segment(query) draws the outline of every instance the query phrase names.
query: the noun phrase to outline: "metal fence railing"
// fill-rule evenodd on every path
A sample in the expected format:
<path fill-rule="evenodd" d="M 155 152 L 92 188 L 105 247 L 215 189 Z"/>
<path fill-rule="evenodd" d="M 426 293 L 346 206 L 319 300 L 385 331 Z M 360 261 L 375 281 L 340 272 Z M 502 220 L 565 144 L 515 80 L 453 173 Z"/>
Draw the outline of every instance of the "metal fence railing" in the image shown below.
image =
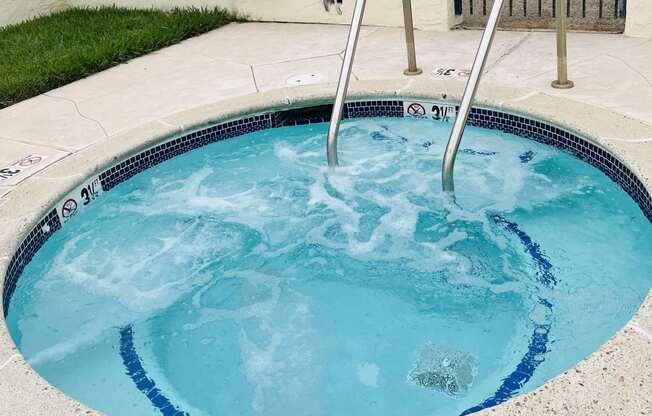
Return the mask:
<path fill-rule="evenodd" d="M 568 26 L 570 30 L 600 31 L 609 32 L 623 32 L 625 27 L 626 7 L 626 0 L 567 0 L 567 8 Z M 506 0 L 503 10 L 500 27 L 510 29 L 554 29 L 556 13 L 555 0 Z M 463 27 L 480 28 L 486 25 L 494 0 L 455 0 L 455 10 L 457 14 L 463 16 Z"/>

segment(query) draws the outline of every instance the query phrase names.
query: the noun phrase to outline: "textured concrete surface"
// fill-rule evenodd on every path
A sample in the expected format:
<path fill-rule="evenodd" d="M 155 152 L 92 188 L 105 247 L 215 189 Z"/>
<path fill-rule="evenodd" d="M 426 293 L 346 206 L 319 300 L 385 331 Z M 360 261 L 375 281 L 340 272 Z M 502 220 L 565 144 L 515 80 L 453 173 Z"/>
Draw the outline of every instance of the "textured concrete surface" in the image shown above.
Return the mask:
<path fill-rule="evenodd" d="M 0 111 L 0 162 L 9 164 L 32 153 L 61 156 L 56 162 L 25 173 L 25 177 L 10 185 L 0 184 L 0 237 L 0 284 L 8 262 L 20 239 L 51 206 L 85 178 L 137 151 L 188 129 L 263 109 L 324 103 L 332 100 L 346 29 L 341 27 L 268 24 L 233 25 L 172 47 Z M 652 189 L 652 55 L 652 41 L 613 35 L 572 34 L 569 43 L 571 53 L 570 72 L 578 87 L 571 91 L 552 90 L 548 84 L 554 76 L 554 35 L 545 33 L 500 32 L 478 98 L 478 103 L 552 120 L 591 137 L 622 160 Z M 595 354 L 537 390 L 485 412 L 498 415 L 623 415 L 652 414 L 652 294 L 632 321 Z M 391 97 L 460 99 L 465 78 L 434 76 L 431 71 L 440 67 L 469 68 L 479 36 L 479 32 L 417 33 L 419 62 L 425 74 L 411 78 L 403 76 L 404 58 L 402 31 L 394 29 L 364 28 L 351 91 L 351 98 Z M 0 323 L 0 414 L 66 415 L 89 411 L 47 385 L 25 363 Z M 256 39 L 264 39 L 260 48 Z"/>
<path fill-rule="evenodd" d="M 630 36 L 647 37 L 652 37 L 652 3 L 648 0 L 627 0 L 627 17 L 625 33 Z"/>
<path fill-rule="evenodd" d="M 619 415 L 628 416 L 652 414 L 652 402 L 650 398 L 652 379 L 652 340 L 647 339 L 630 327 L 626 327 L 598 351 L 572 369 L 567 371 L 533 392 L 516 398 L 499 406 L 476 413 L 480 416 L 493 415 L 515 416 L 536 415 Z"/>
<path fill-rule="evenodd" d="M 58 11 L 65 9 L 69 6 L 68 0 L 4 0 L 0 6 L 0 27 L 7 25 L 16 23 L 42 15 L 46 15 Z"/>
<path fill-rule="evenodd" d="M 98 415 L 100 414 L 67 397 L 51 386 L 31 369 L 19 356 L 15 356 L 3 366 L 0 381 L 0 391 L 2 391 L 2 404 L 0 408 L 7 415 L 34 416 L 38 415 L 59 416 Z"/>

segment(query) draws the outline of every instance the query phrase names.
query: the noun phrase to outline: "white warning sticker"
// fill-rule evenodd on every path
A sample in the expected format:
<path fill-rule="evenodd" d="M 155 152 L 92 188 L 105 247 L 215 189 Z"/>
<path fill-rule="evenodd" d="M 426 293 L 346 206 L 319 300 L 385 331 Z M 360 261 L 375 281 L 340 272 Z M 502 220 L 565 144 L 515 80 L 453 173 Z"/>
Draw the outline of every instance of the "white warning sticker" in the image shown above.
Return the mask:
<path fill-rule="evenodd" d="M 62 224 L 64 224 L 70 220 L 73 216 L 82 211 L 96 199 L 101 195 L 103 191 L 99 177 L 94 177 L 68 194 L 57 206 L 57 213 Z"/>
<path fill-rule="evenodd" d="M 0 182 L 8 181 L 19 175 L 24 172 L 32 169 L 46 160 L 47 156 L 39 154 L 32 154 L 25 156 L 6 167 L 0 169 Z"/>
<path fill-rule="evenodd" d="M 405 101 L 404 104 L 404 117 L 421 118 L 425 118 L 437 121 L 451 121 L 455 119 L 456 115 L 456 106 L 447 103 L 427 102 Z"/>
<path fill-rule="evenodd" d="M 458 77 L 463 78 L 468 78 L 471 72 L 470 70 L 466 69 L 460 69 L 448 67 L 439 67 L 432 70 L 432 75 L 438 78 L 454 78 Z"/>

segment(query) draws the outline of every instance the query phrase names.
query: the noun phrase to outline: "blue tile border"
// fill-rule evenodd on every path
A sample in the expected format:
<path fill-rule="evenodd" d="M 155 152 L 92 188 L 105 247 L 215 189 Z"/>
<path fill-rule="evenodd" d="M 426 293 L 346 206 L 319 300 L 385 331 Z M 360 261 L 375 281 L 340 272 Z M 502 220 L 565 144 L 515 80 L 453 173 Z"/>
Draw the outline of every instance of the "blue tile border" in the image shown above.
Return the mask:
<path fill-rule="evenodd" d="M 330 119 L 332 104 L 285 110 L 243 117 L 239 119 L 220 123 L 186 134 L 143 151 L 103 171 L 98 177 L 105 192 L 142 171 L 188 151 L 222 140 L 265 129 L 288 126 L 326 122 Z M 502 111 L 482 108 L 473 108 L 467 124 L 490 129 L 497 129 L 559 148 L 598 168 L 620 186 L 639 206 L 646 217 L 652 222 L 652 199 L 642 183 L 624 164 L 604 149 L 577 135 L 548 123 Z M 52 210 L 31 231 L 20 245 L 9 264 L 3 290 L 3 316 L 8 314 L 11 299 L 20 275 L 24 268 L 49 237 L 62 226 L 56 210 Z M 405 117 L 404 103 L 408 100 L 379 100 L 358 101 L 346 103 L 343 113 L 343 118 L 378 117 Z M 450 106 L 450 102 L 440 104 Z"/>
<path fill-rule="evenodd" d="M 404 106 L 402 100 L 374 100 L 372 101 L 365 101 L 351 102 L 346 104 L 344 112 L 344 116 L 347 118 L 375 117 L 404 117 Z"/>
<path fill-rule="evenodd" d="M 35 254 L 52 235 L 62 227 L 57 212 L 53 209 L 34 227 L 20 245 L 17 251 L 12 258 L 9 264 L 6 274 L 3 291 L 3 306 L 4 316 L 6 317 L 11 299 L 16 287 L 18 279 L 27 265 L 32 259 Z"/>
<path fill-rule="evenodd" d="M 120 183 L 149 168 L 165 161 L 194 149 L 222 140 L 265 129 L 272 128 L 270 113 L 245 118 L 220 124 L 187 134 L 181 137 L 161 144 L 140 153 L 106 170 L 99 175 L 103 190 L 108 191 Z"/>

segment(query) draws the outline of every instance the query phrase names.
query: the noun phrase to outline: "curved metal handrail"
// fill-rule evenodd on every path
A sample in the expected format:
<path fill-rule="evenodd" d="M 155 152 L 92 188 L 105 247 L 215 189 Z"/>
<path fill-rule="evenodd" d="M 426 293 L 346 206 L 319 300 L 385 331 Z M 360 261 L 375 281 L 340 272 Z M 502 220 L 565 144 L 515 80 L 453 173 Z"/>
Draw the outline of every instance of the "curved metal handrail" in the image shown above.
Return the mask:
<path fill-rule="evenodd" d="M 444 192 L 454 192 L 454 182 L 453 173 L 455 161 L 461 140 L 471 108 L 486 62 L 493 40 L 504 0 L 495 0 L 477 52 L 474 61 L 470 76 L 467 82 L 461 104 L 445 150 L 442 166 L 442 188 Z"/>
<path fill-rule="evenodd" d="M 344 57 L 340 73 L 334 105 L 331 117 L 327 140 L 327 153 L 328 165 L 332 167 L 337 166 L 338 162 L 337 147 L 337 139 L 346 97 L 351 74 L 352 70 L 353 62 L 363 18 L 366 0 L 356 0 L 355 7 L 350 28 Z M 403 0 L 404 21 L 408 61 L 408 67 L 404 72 L 405 75 L 418 75 L 423 72 L 417 67 L 416 59 L 412 13 L 411 0 Z"/>
<path fill-rule="evenodd" d="M 352 69 L 353 61 L 356 49 L 365 8 L 366 0 L 356 0 L 356 2 L 348 37 L 345 53 L 340 73 L 336 95 L 329 128 L 327 140 L 327 153 L 328 165 L 332 167 L 337 166 L 338 162 L 337 151 L 337 138 L 347 91 Z"/>
<path fill-rule="evenodd" d="M 492 45 L 504 0 L 495 0 L 493 5 L 475 57 L 471 72 L 465 88 L 463 96 L 444 154 L 442 166 L 442 188 L 444 192 L 454 193 L 454 167 L 457 154 L 475 95 Z M 356 0 L 354 11 L 341 70 L 327 138 L 327 151 L 328 165 L 332 167 L 337 166 L 338 162 L 337 147 L 337 139 L 352 69 L 353 62 L 363 18 L 366 0 Z M 555 0 L 559 10 L 557 30 L 558 58 L 558 80 L 552 83 L 555 88 L 570 88 L 573 84 L 567 79 L 566 66 L 566 12 L 563 0 Z M 403 0 L 406 40 L 409 68 L 405 71 L 405 75 L 414 75 L 422 73 L 416 66 L 411 0 Z"/>

